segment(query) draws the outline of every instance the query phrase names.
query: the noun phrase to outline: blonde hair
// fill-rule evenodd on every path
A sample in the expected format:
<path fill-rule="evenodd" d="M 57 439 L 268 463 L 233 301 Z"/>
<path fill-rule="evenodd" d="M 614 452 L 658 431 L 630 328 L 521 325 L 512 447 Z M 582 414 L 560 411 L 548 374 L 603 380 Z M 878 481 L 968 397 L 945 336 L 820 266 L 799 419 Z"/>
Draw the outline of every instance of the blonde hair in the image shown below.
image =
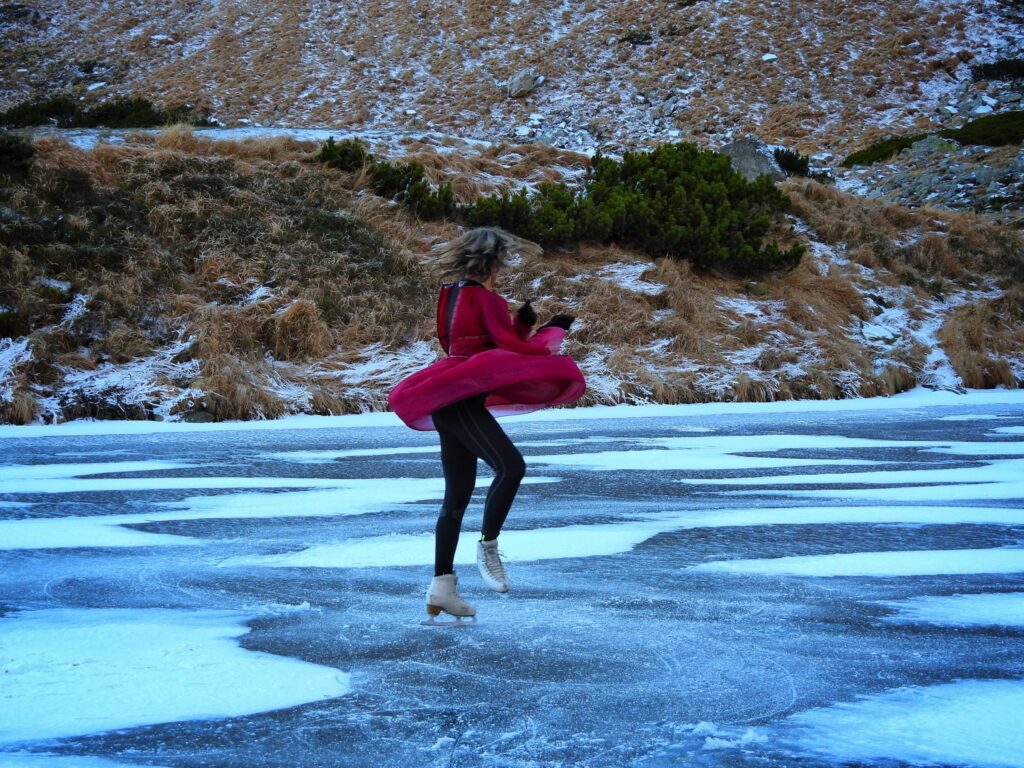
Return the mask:
<path fill-rule="evenodd" d="M 529 257 L 540 256 L 543 252 L 540 246 L 530 241 L 520 238 L 497 227 L 483 227 L 470 230 L 447 243 L 432 248 L 431 261 L 442 278 L 460 278 L 464 276 L 486 278 L 495 268 L 508 266 L 510 254 L 515 253 Z"/>

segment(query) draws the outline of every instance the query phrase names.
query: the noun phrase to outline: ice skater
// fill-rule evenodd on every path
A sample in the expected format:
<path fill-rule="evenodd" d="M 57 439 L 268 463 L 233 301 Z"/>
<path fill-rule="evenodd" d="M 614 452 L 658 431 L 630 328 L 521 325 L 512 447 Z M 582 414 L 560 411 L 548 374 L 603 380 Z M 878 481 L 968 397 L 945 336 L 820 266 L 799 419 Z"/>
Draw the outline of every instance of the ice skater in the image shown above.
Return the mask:
<path fill-rule="evenodd" d="M 509 266 L 512 253 L 534 258 L 542 253 L 538 246 L 496 228 L 477 228 L 435 250 L 435 262 L 442 279 L 453 279 L 442 284 L 436 314 L 438 339 L 447 356 L 404 379 L 389 393 L 389 406 L 412 429 L 438 431 L 446 490 L 436 526 L 434 577 L 426 595 L 427 624 L 439 624 L 435 618 L 444 612 L 456 618 L 449 624 L 461 624 L 466 616 L 475 622 L 476 609 L 458 594 L 454 563 L 463 517 L 474 490 L 478 458 L 489 464 L 495 475 L 485 499 L 480 540 L 477 544 L 477 564 L 485 585 L 498 592 L 507 592 L 510 584 L 498 551 L 498 537 L 526 470 L 522 455 L 496 421 L 496 417 L 529 412 L 578 399 L 585 391 L 585 379 L 572 358 L 556 353 L 574 317 L 560 313 L 534 332 L 537 316 L 528 299 L 511 319 L 506 300 L 493 290 L 501 271 Z"/>

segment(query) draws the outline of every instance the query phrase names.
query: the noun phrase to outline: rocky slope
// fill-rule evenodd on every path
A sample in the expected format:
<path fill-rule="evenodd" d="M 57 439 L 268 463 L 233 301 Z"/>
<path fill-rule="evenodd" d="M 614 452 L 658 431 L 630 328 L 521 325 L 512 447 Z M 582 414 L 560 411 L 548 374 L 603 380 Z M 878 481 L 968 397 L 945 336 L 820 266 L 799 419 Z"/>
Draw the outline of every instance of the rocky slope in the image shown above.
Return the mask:
<path fill-rule="evenodd" d="M 715 146 L 746 132 L 808 152 L 843 153 L 884 133 L 914 131 L 961 123 L 988 88 L 971 83 L 970 64 L 1019 54 L 1024 32 L 1017 3 L 1010 0 L 883 2 L 879 0 L 649 0 L 615 3 L 526 0 L 483 5 L 458 1 L 330 0 L 278 3 L 265 0 L 29 0 L 0 6 L 0 30 L 6 55 L 0 61 L 0 107 L 31 97 L 69 88 L 92 100 L 129 93 L 165 102 L 198 102 L 224 123 L 343 126 L 356 129 L 433 127 L 472 138 L 538 140 L 573 149 L 632 146 L 681 138 Z"/>

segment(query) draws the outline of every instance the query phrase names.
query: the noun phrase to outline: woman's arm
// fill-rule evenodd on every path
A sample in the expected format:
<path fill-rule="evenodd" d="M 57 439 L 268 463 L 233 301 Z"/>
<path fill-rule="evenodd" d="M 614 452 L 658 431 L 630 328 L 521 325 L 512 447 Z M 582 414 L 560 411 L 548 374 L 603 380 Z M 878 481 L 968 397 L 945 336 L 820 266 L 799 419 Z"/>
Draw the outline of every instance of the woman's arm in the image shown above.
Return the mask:
<path fill-rule="evenodd" d="M 481 312 L 484 325 L 497 347 L 525 354 L 542 355 L 552 354 L 549 348 L 542 340 L 526 340 L 521 338 L 514 327 L 508 311 L 507 302 L 500 296 L 489 292 L 481 306 Z"/>

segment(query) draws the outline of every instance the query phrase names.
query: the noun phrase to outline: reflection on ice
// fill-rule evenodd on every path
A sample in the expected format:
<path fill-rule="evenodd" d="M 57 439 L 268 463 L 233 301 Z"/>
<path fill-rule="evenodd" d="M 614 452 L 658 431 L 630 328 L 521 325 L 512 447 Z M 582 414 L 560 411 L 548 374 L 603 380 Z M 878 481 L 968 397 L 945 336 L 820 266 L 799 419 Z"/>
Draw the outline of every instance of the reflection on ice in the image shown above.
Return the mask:
<path fill-rule="evenodd" d="M 349 691 L 348 673 L 285 657 L 243 650 L 236 639 L 247 633 L 246 616 L 233 611 L 148 609 L 50 609 L 24 612 L 0 618 L 0 665 L 3 669 L 3 694 L 0 698 L 0 745 L 25 741 L 74 736 L 153 723 L 234 716 L 277 709 L 343 695 Z"/>

